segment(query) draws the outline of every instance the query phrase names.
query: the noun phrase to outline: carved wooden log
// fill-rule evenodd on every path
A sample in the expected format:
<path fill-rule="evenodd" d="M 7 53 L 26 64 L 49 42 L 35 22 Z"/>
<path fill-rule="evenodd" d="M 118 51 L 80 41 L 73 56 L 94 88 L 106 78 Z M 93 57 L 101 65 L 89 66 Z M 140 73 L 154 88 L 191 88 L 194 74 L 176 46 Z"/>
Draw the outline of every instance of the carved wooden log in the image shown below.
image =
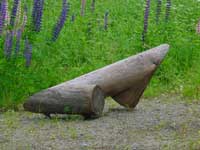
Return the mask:
<path fill-rule="evenodd" d="M 79 77 L 67 82 L 65 82 L 54 87 L 54 88 L 58 88 L 70 84 L 74 85 L 87 84 L 96 84 L 100 86 L 106 94 L 108 96 L 110 96 L 120 104 L 126 107 L 130 108 L 134 108 L 138 104 L 140 97 L 141 97 L 153 74 L 161 63 L 167 53 L 169 49 L 169 45 L 164 44 L 159 46 L 128 58 L 102 68 Z"/>
<path fill-rule="evenodd" d="M 143 93 L 153 74 L 160 64 L 164 58 L 168 51 L 169 45 L 165 44 L 149 50 L 115 63 L 87 74 L 74 79 L 63 83 L 48 89 L 40 93 L 35 95 L 25 104 L 25 108 L 30 111 L 41 112 L 41 110 L 34 108 L 35 106 L 39 106 L 41 100 L 44 103 L 42 108 L 42 112 L 47 114 L 50 113 L 64 113 L 65 104 L 69 102 L 68 99 L 73 98 L 76 102 L 72 103 L 70 100 L 71 109 L 75 110 L 71 112 L 79 112 L 76 107 L 81 108 L 80 114 L 88 114 L 94 112 L 84 106 L 82 102 L 91 101 L 90 98 L 85 98 L 84 94 L 79 95 L 79 92 L 76 92 L 77 89 L 71 90 L 68 86 L 75 87 L 82 85 L 98 85 L 105 92 L 106 96 L 110 96 L 120 104 L 126 107 L 133 108 L 138 104 L 139 100 Z M 92 99 L 95 103 L 95 108 L 102 110 L 101 101 L 102 94 L 96 94 L 97 99 L 93 98 Z M 28 106 L 32 103 L 36 104 L 31 107 Z M 80 89 L 84 91 L 84 88 Z M 72 91 L 72 95 L 70 94 Z"/>
<path fill-rule="evenodd" d="M 24 103 L 24 109 L 33 112 L 42 113 L 46 115 L 46 116 L 50 116 L 50 114 L 80 114 L 86 117 L 99 117 L 102 113 L 104 106 L 104 101 L 105 95 L 101 88 L 95 85 L 67 85 L 69 86 L 64 86 L 57 88 L 59 89 L 51 88 L 50 88 L 34 95 L 29 98 L 27 102 Z"/>

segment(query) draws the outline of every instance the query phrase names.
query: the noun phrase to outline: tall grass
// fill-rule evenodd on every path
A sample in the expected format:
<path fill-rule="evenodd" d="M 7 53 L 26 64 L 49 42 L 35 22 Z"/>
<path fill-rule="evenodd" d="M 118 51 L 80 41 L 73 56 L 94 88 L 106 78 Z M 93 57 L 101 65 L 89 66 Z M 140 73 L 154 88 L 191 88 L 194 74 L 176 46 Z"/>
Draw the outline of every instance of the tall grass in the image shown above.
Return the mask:
<path fill-rule="evenodd" d="M 187 96 L 198 97 L 199 86 L 200 84 L 199 78 L 200 74 L 197 68 L 200 68 L 199 59 L 200 61 L 200 38 L 196 31 L 196 27 L 200 14 L 200 6 L 198 1 L 191 0 L 185 1 L 174 0 L 171 7 L 169 20 L 166 24 L 165 19 L 166 5 L 161 6 L 162 10 L 159 19 L 159 25 L 155 21 L 157 2 L 152 0 L 149 16 L 149 23 L 147 36 L 144 46 L 141 40 L 143 29 L 145 0 L 121 0 L 95 1 L 95 12 L 91 11 L 91 2 L 87 1 L 84 11 L 84 17 L 80 17 L 81 7 L 81 1 L 74 0 L 70 0 L 70 9 L 69 16 L 76 14 L 76 20 L 72 23 L 70 19 L 67 20 L 57 41 L 53 43 L 51 42 L 52 30 L 57 22 L 58 17 L 62 8 L 62 0 L 49 0 L 44 2 L 43 22 L 39 33 L 33 34 L 25 29 L 25 35 L 28 36 L 32 45 L 32 58 L 31 67 L 28 68 L 24 67 L 25 61 L 22 56 L 8 62 L 4 56 L 3 48 L 4 38 L 0 38 L 0 107 L 13 107 L 22 102 L 30 95 L 43 89 L 57 84 L 93 70 L 99 68 L 147 49 L 158 45 L 162 43 L 169 43 L 171 46 L 170 52 L 166 59 L 156 73 L 145 95 L 150 96 L 164 92 L 174 91 Z M 104 18 L 106 10 L 110 10 L 108 19 L 109 25 L 107 31 L 104 30 Z M 28 10 L 28 19 L 30 20 L 32 10 L 32 0 L 27 0 Z M 88 24 L 90 24 L 90 34 L 88 34 Z M 29 21 L 28 29 L 31 28 Z"/>

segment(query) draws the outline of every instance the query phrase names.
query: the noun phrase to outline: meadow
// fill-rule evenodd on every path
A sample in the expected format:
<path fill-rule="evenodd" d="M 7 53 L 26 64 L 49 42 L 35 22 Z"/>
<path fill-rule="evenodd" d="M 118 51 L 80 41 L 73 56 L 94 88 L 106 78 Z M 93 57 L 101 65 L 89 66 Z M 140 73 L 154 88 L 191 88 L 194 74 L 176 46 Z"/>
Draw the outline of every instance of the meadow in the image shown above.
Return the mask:
<path fill-rule="evenodd" d="M 5 36 L 0 36 L 0 111 L 9 108 L 17 108 L 18 104 L 23 103 L 26 98 L 34 93 L 78 76 L 140 52 L 167 42 L 170 46 L 170 51 L 167 57 L 156 73 L 145 93 L 145 97 L 151 97 L 163 94 L 177 94 L 194 99 L 198 99 L 200 95 L 200 34 L 196 33 L 196 27 L 200 18 L 200 1 L 196 0 L 172 0 L 170 13 L 168 22 L 166 19 L 166 1 L 163 0 L 160 17 L 158 22 L 156 22 L 156 14 L 157 0 L 152 0 L 151 2 L 148 25 L 148 33 L 147 31 L 145 42 L 142 42 L 142 35 L 144 23 L 145 0 L 99 0 L 95 2 L 95 9 L 93 13 L 91 10 L 91 1 L 87 0 L 84 17 L 80 15 L 81 9 L 81 5 L 80 1 L 74 0 L 69 0 L 70 6 L 67 20 L 56 41 L 52 41 L 52 31 L 59 17 L 62 7 L 62 0 L 49 0 L 44 2 L 44 10 L 42 18 L 41 29 L 40 33 L 32 30 L 31 17 L 33 6 L 33 0 L 22 0 L 22 4 L 27 4 L 28 16 L 28 22 L 22 37 L 21 48 L 17 57 L 13 53 L 10 59 L 5 58 L 4 54 Z M 28 67 L 25 66 L 24 51 L 23 46 L 27 36 L 32 46 L 32 54 L 31 65 Z M 104 18 L 108 11 L 108 25 L 105 30 Z M 9 0 L 9 9 L 11 12 L 13 2 Z M 75 16 L 75 20 L 72 20 L 73 16 Z"/>

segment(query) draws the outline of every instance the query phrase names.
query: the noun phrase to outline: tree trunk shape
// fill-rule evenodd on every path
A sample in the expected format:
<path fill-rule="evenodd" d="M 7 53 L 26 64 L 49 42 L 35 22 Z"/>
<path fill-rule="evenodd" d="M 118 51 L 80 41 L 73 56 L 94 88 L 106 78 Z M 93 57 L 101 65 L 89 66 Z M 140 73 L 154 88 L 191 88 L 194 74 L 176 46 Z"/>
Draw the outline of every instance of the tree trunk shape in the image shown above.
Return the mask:
<path fill-rule="evenodd" d="M 38 106 L 42 105 L 41 110 L 34 106 L 32 108 L 25 106 L 26 110 L 45 113 L 64 113 L 64 107 L 69 105 L 72 110 L 71 112 L 74 113 L 87 114 L 85 115 L 92 114 L 97 111 L 101 113 L 103 108 L 102 95 L 103 95 L 100 89 L 98 91 L 96 96 L 88 98 L 88 94 L 94 93 L 91 87 L 89 89 L 84 87 L 86 85 L 97 85 L 105 92 L 105 96 L 111 96 L 115 101 L 124 106 L 130 108 L 134 108 L 138 104 L 139 100 L 148 84 L 151 78 L 158 67 L 161 63 L 167 53 L 169 49 L 169 45 L 164 44 L 136 55 L 107 66 L 69 81 L 63 83 L 45 90 L 40 93 L 35 95 L 30 98 L 31 102 L 30 104 L 34 104 Z M 96 109 L 91 109 L 94 107 L 88 107 L 90 106 L 89 102 L 93 102 Z M 77 88 L 68 88 L 71 87 L 78 87 L 83 85 L 83 88 L 77 90 Z M 46 109 L 50 107 L 52 109 Z"/>
<path fill-rule="evenodd" d="M 104 106 L 104 101 L 105 95 L 104 93 L 99 86 L 93 85 L 69 85 L 63 87 L 63 86 L 56 88 L 50 88 L 46 90 L 44 90 L 30 97 L 27 102 L 24 103 L 24 108 L 29 111 L 38 113 L 42 113 L 46 115 L 46 116 L 50 116 L 50 114 L 80 114 L 86 117 L 99 117 L 102 113 Z"/>
<path fill-rule="evenodd" d="M 70 84 L 74 85 L 87 84 L 95 84 L 100 86 L 106 94 L 106 96 L 110 96 L 120 104 L 126 107 L 132 108 L 136 106 L 145 89 L 154 73 L 161 63 L 165 57 L 169 49 L 169 45 L 164 44 L 154 48 L 138 54 L 112 64 L 105 67 L 89 73 L 81 76 L 70 81 L 61 84 L 54 87 L 55 88 L 66 85 Z"/>

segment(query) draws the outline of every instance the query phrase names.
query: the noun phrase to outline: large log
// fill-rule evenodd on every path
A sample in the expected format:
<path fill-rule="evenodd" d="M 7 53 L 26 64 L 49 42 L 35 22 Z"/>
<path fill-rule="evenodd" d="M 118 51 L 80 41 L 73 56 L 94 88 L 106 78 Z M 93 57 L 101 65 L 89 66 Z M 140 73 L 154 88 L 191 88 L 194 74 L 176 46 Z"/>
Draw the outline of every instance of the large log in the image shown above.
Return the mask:
<path fill-rule="evenodd" d="M 126 107 L 133 108 L 138 104 L 139 100 L 148 84 L 151 78 L 156 70 L 163 60 L 169 49 L 169 45 L 164 44 L 154 48 L 138 54 L 112 64 L 105 67 L 89 73 L 81 76 L 70 81 L 67 81 L 52 88 L 59 89 L 59 87 L 64 87 L 70 84 L 72 85 L 91 84 L 95 84 L 100 86 L 106 94 L 108 96 L 110 96 L 120 104 Z"/>
<path fill-rule="evenodd" d="M 69 85 L 67 86 L 62 86 L 57 88 L 59 89 L 51 88 L 50 88 L 34 95 L 29 98 L 27 102 L 24 103 L 24 108 L 29 111 L 38 113 L 42 113 L 46 115 L 46 116 L 50 116 L 50 114 L 80 114 L 86 117 L 99 117 L 102 113 L 104 106 L 104 101 L 105 95 L 101 88 L 95 85 Z"/>
<path fill-rule="evenodd" d="M 76 90 L 71 91 L 69 87 L 69 86 L 92 85 L 96 85 L 100 86 L 103 91 L 105 92 L 106 96 L 110 96 L 120 104 L 126 107 L 133 108 L 138 104 L 139 100 L 142 95 L 152 76 L 164 58 L 168 51 L 170 45 L 164 44 L 157 47 L 120 61 L 110 65 L 74 79 L 50 88 L 40 93 L 35 95 L 31 98 L 33 103 L 35 103 L 35 105 L 41 101 L 37 100 L 44 100 L 45 104 L 43 106 L 44 111 L 41 112 L 45 113 L 62 113 L 64 109 L 65 103 L 67 103 L 58 93 L 62 93 L 62 95 L 70 95 L 71 92 L 77 93 L 73 95 L 73 99 L 81 98 Z M 101 102 L 97 103 L 102 98 L 98 98 L 93 100 L 99 105 L 96 105 L 97 108 L 102 109 Z M 70 103 L 77 113 L 76 108 L 80 106 L 79 103 Z M 27 107 L 27 104 L 25 106 L 29 112 L 33 108 Z M 48 108 L 51 106 L 52 107 L 51 112 Z M 35 112 L 41 111 L 36 109 Z M 90 112 L 91 114 L 91 110 L 86 113 Z M 96 95 L 101 95 L 100 93 Z M 31 101 L 29 100 L 27 103 Z"/>

